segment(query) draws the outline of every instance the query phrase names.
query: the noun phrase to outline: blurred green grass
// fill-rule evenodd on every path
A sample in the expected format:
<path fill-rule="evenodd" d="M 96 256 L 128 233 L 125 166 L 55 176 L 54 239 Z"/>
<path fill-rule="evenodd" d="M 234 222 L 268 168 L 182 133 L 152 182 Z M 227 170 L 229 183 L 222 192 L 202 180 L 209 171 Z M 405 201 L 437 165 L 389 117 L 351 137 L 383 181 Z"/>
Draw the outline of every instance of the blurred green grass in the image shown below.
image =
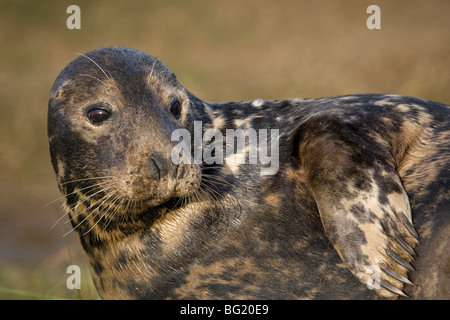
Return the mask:
<path fill-rule="evenodd" d="M 6 0 L 0 3 L 0 293 L 2 299 L 79 298 L 78 294 L 65 287 L 67 265 L 74 263 L 80 265 L 83 271 L 82 298 L 97 299 L 76 237 L 63 238 L 65 225 L 50 229 L 61 213 L 57 203 L 45 206 L 59 196 L 50 162 L 46 132 L 46 117 L 48 96 L 54 80 L 65 65 L 76 57 L 76 52 L 84 52 L 104 46 L 115 45 L 134 47 L 156 56 L 173 70 L 187 89 L 205 100 L 220 101 L 330 96 L 343 94 L 377 92 L 411 95 L 446 103 L 450 102 L 450 18 L 450 2 L 445 0 L 408 0 L 388 1 L 345 0 L 269 1 L 254 0 L 242 1 L 135 1 L 120 2 L 98 1 L 57 1 Z M 67 30 L 66 25 L 66 7 L 75 3 L 81 7 L 81 30 Z M 366 25 L 366 9 L 372 3 L 381 7 L 381 30 L 367 30 Z M 69 257 L 68 247 L 72 253 L 72 262 Z"/>

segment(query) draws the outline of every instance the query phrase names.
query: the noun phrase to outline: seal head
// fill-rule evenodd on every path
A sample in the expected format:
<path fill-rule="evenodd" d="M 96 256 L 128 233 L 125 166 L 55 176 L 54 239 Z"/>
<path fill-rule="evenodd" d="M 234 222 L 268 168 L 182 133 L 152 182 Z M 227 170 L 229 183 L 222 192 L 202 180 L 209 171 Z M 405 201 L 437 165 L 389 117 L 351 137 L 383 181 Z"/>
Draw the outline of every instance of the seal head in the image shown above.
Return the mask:
<path fill-rule="evenodd" d="M 53 86 L 49 103 L 48 130 L 52 163 L 56 174 L 61 192 L 67 195 L 67 205 L 71 207 L 79 203 L 79 197 L 86 198 L 86 205 L 111 206 L 110 213 L 114 213 L 114 207 L 127 207 L 127 212 L 141 212 L 150 207 L 154 207 L 174 198 L 187 196 L 198 189 L 201 178 L 200 168 L 192 160 L 190 164 L 181 163 L 177 164 L 169 161 L 175 142 L 171 141 L 171 132 L 178 128 L 190 128 L 194 117 L 187 91 L 178 83 L 175 75 L 163 64 L 156 59 L 137 50 L 116 47 L 105 50 L 97 50 L 81 55 L 73 61 L 60 73 Z"/>

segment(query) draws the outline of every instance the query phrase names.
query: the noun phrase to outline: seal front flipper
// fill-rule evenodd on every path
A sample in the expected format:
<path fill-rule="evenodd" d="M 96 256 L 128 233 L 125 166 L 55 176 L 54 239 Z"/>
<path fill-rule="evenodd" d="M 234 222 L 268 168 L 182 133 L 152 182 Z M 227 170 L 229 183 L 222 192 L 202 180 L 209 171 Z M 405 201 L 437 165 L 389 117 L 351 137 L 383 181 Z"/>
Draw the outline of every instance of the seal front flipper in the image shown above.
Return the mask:
<path fill-rule="evenodd" d="M 380 295 L 391 299 L 404 294 L 402 291 L 404 284 L 412 284 L 408 279 L 407 273 L 413 269 L 410 263 L 415 255 L 414 248 L 418 241 L 418 236 L 411 223 L 411 214 L 409 200 L 396 170 L 396 163 L 385 142 L 368 134 L 362 125 L 344 121 L 332 115 L 318 115 L 312 117 L 300 126 L 297 133 L 298 153 L 306 174 L 307 181 L 315 198 L 326 234 L 344 262 L 350 270 L 363 284 L 376 291 Z"/>

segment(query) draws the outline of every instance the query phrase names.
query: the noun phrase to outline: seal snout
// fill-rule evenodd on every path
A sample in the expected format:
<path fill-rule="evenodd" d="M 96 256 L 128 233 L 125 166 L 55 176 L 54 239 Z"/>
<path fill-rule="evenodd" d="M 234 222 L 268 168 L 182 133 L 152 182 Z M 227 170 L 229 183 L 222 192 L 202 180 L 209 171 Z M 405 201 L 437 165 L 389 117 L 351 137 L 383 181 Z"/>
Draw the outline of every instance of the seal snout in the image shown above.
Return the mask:
<path fill-rule="evenodd" d="M 189 170 L 186 165 L 180 164 L 175 164 L 165 159 L 163 155 L 159 151 L 151 154 L 148 158 L 148 168 L 150 173 L 149 176 L 154 182 L 160 182 L 163 180 L 182 180 L 186 178 L 189 174 Z"/>
<path fill-rule="evenodd" d="M 158 151 L 154 151 L 148 156 L 147 160 L 148 170 L 145 171 L 148 178 L 156 188 L 155 192 L 163 198 L 178 197 L 183 197 L 188 196 L 196 191 L 200 187 L 201 177 L 201 171 L 198 165 L 191 163 L 180 163 L 178 164 L 174 163 L 170 157 L 164 157 L 165 152 Z"/>

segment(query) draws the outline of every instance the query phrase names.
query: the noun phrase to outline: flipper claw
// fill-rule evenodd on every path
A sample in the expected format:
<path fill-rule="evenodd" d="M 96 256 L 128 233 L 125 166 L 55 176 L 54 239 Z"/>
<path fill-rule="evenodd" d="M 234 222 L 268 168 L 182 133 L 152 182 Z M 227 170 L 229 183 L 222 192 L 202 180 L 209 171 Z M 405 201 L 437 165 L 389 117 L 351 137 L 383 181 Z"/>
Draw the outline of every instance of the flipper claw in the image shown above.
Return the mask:
<path fill-rule="evenodd" d="M 413 248 L 404 240 L 399 235 L 395 234 L 395 238 L 398 243 L 410 254 L 413 256 L 417 256 L 417 255 Z"/>
<path fill-rule="evenodd" d="M 417 233 L 415 229 L 406 216 L 402 214 L 400 214 L 400 216 L 404 224 L 408 230 L 411 234 L 413 236 L 418 240 L 419 240 L 419 235 Z"/>
<path fill-rule="evenodd" d="M 383 280 L 381 280 L 380 283 L 380 285 L 384 287 L 386 289 L 396 294 L 404 297 L 408 297 L 405 293 L 396 287 L 387 282 Z"/>
<path fill-rule="evenodd" d="M 413 271 L 415 270 L 412 265 L 402 258 L 397 254 L 393 251 L 389 249 L 386 249 L 386 252 L 388 255 L 390 257 L 399 264 L 407 269 L 411 271 Z"/>
<path fill-rule="evenodd" d="M 415 285 L 410 280 L 403 276 L 399 274 L 390 268 L 388 267 L 387 267 L 382 270 L 385 272 L 389 275 L 398 280 L 410 285 Z"/>

